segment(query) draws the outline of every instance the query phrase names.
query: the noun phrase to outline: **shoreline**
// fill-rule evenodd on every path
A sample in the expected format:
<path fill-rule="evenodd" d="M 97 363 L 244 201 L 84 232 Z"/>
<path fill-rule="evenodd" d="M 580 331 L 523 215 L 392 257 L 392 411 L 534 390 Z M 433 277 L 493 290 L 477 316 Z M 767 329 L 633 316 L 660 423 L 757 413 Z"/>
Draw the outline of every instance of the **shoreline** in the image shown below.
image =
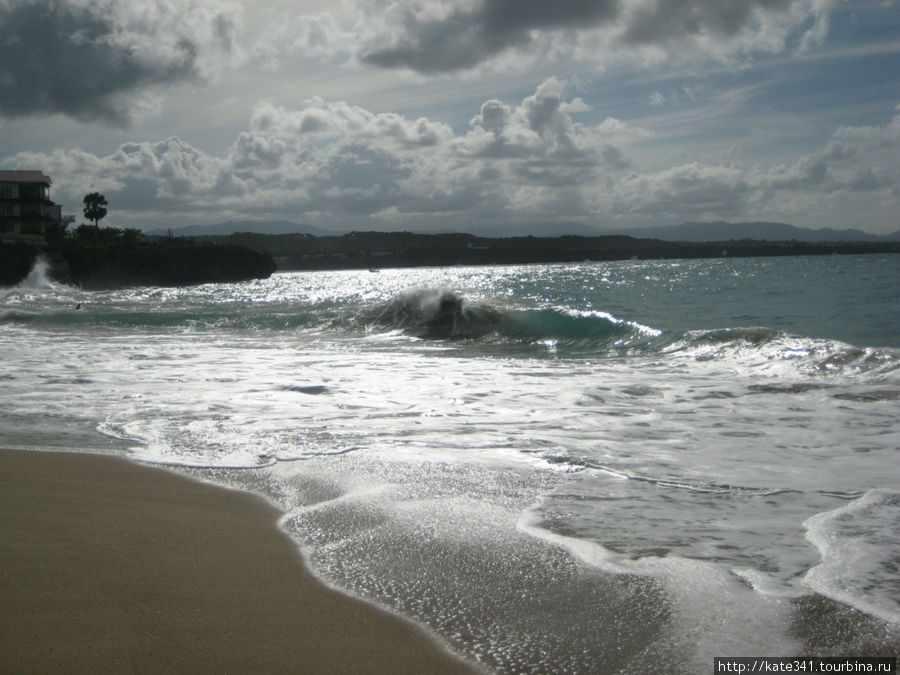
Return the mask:
<path fill-rule="evenodd" d="M 48 246 L 21 241 L 0 246 L 0 287 L 12 288 L 26 279 L 41 254 L 52 260 L 51 277 L 60 282 L 79 286 L 87 290 L 106 290 L 132 286 L 185 286 L 203 283 L 225 283 L 267 278 L 277 272 L 325 271 L 430 267 L 550 264 L 636 260 L 715 259 L 753 257 L 894 254 L 900 253 L 900 242 L 891 240 L 875 241 L 741 240 L 676 241 L 619 235 L 590 235 L 483 237 L 463 233 L 441 234 L 416 234 L 408 232 L 353 232 L 343 235 L 268 234 L 238 231 L 229 235 L 210 235 L 171 239 L 151 237 L 125 241 L 108 232 L 103 242 L 70 240 Z"/>
<path fill-rule="evenodd" d="M 458 658 L 419 627 L 388 612 L 323 585 L 311 575 L 294 543 L 277 527 L 278 510 L 259 496 L 209 485 L 163 469 L 144 466 L 116 456 L 0 449 L 0 623 L 0 670 L 7 672 L 91 671 L 96 672 L 316 672 L 473 673 L 477 667 Z"/>

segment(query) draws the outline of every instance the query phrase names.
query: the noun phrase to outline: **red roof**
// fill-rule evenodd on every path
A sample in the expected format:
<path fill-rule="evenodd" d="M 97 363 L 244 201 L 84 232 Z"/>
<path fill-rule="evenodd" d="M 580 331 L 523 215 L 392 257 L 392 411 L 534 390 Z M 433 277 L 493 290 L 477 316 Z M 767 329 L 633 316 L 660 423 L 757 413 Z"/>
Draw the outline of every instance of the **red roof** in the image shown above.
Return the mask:
<path fill-rule="evenodd" d="M 51 179 L 41 171 L 33 170 L 0 170 L 0 182 L 31 183 L 39 183 L 47 185 L 51 185 Z"/>

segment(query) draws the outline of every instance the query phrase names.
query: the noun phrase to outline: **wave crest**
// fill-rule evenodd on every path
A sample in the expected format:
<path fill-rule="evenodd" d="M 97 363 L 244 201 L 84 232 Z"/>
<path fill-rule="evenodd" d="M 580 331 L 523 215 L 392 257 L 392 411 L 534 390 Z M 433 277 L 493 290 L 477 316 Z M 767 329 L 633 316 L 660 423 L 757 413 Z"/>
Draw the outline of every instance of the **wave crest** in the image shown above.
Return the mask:
<path fill-rule="evenodd" d="M 503 313 L 489 305 L 470 302 L 454 291 L 447 289 L 422 289 L 402 293 L 381 307 L 374 318 L 373 323 L 417 337 L 431 339 L 455 339 L 478 338 L 496 332 L 503 321 Z"/>
<path fill-rule="evenodd" d="M 431 288 L 403 292 L 365 315 L 364 321 L 369 328 L 399 332 L 418 338 L 436 340 L 463 340 L 557 349 L 576 354 L 682 357 L 695 362 L 723 361 L 763 373 L 773 369 L 783 374 L 783 366 L 808 376 L 832 375 L 839 373 L 864 373 L 885 376 L 900 367 L 895 350 L 862 349 L 839 341 L 794 335 L 784 331 L 762 326 L 711 328 L 669 333 L 634 321 L 621 319 L 607 312 L 553 307 L 515 307 L 468 299 L 454 290 Z"/>
<path fill-rule="evenodd" d="M 779 367 L 779 364 L 790 363 L 801 373 L 812 376 L 858 373 L 886 376 L 900 367 L 895 349 L 883 349 L 861 348 L 834 340 L 793 335 L 787 332 L 764 327 L 739 327 L 733 328 L 688 331 L 678 336 L 674 336 L 664 344 L 660 343 L 660 351 L 669 354 L 681 354 L 697 361 L 718 361 L 729 360 L 759 370 Z"/>
<path fill-rule="evenodd" d="M 371 323 L 420 338 L 445 340 L 476 339 L 493 339 L 527 344 L 536 343 L 591 348 L 631 346 L 640 341 L 655 338 L 661 335 L 660 331 L 632 322 L 624 321 L 604 312 L 567 310 L 556 308 L 501 308 L 485 302 L 468 300 L 455 291 L 447 289 L 421 289 L 400 294 L 380 308 Z"/>

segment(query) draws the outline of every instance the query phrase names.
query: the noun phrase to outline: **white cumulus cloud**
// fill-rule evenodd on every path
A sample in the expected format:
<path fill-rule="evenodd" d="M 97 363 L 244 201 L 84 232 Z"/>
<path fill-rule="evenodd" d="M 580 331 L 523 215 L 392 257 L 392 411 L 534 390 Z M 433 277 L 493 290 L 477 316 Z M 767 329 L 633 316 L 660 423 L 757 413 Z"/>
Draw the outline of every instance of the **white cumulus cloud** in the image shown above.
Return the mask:
<path fill-rule="evenodd" d="M 722 163 L 692 161 L 652 170 L 643 169 L 631 156 L 628 149 L 657 140 L 653 132 L 610 117 L 592 127 L 574 119 L 582 105 L 567 93 L 567 83 L 551 77 L 515 105 L 492 98 L 483 103 L 464 131 L 455 132 L 441 121 L 375 112 L 344 102 L 313 98 L 294 108 L 261 101 L 246 125 L 223 156 L 212 155 L 176 137 L 156 142 L 125 143 L 103 157 L 79 149 L 3 157 L 3 165 L 22 168 L 40 166 L 54 178 L 54 197 L 71 210 L 86 192 L 99 190 L 109 197 L 111 225 L 150 213 L 162 222 L 141 222 L 145 226 L 171 227 L 170 214 L 203 214 L 207 222 L 237 218 L 290 219 L 342 230 L 370 226 L 386 229 L 427 228 L 470 230 L 485 224 L 579 223 L 585 226 L 655 224 L 699 219 L 782 218 L 806 209 L 878 203 L 880 208 L 900 207 L 900 167 L 895 150 L 900 141 L 900 112 L 882 125 L 841 126 L 815 151 L 783 164 L 746 166 L 734 158 Z"/>

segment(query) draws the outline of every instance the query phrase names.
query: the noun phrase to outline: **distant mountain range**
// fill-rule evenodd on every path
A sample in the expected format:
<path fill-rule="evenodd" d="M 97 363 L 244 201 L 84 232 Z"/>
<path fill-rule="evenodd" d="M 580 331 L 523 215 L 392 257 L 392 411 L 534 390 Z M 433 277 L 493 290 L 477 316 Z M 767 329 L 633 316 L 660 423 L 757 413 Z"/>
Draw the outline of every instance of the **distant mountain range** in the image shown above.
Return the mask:
<path fill-rule="evenodd" d="M 690 242 L 739 240 L 746 239 L 776 241 L 788 241 L 792 240 L 814 242 L 856 241 L 900 241 L 900 230 L 887 235 L 877 235 L 856 229 L 846 229 L 838 230 L 830 228 L 808 229 L 782 223 L 768 222 L 753 222 L 733 223 L 719 222 L 695 222 L 676 225 L 625 230 L 616 230 L 617 234 L 627 234 L 635 237 L 660 239 L 667 241 L 686 241 Z"/>
<path fill-rule="evenodd" d="M 229 235 L 236 232 L 249 232 L 265 234 L 293 234 L 297 233 L 321 236 L 340 234 L 333 231 L 288 221 L 229 221 L 221 223 L 208 225 L 196 225 L 172 229 L 172 235 L 177 236 L 188 236 L 192 237 Z M 149 236 L 167 236 L 169 231 L 160 229 L 145 232 Z"/>
<path fill-rule="evenodd" d="M 767 222 L 754 222 L 732 223 L 719 221 L 715 222 L 692 222 L 666 226 L 623 229 L 600 229 L 589 231 L 581 226 L 576 233 L 570 227 L 564 231 L 562 226 L 546 226 L 540 234 L 546 236 L 569 234 L 590 234 L 594 235 L 621 234 L 639 238 L 648 238 L 666 241 L 701 242 L 714 241 L 751 240 L 822 242 L 855 241 L 860 242 L 883 241 L 900 241 L 900 229 L 888 235 L 877 235 L 856 229 L 802 228 L 783 223 Z M 296 233 L 326 236 L 340 233 L 289 221 L 228 221 L 219 224 L 185 227 L 172 230 L 173 234 L 179 236 L 215 236 L 227 235 L 237 232 L 248 232 L 268 234 L 292 234 Z M 152 236 L 166 236 L 169 230 L 155 230 L 146 233 Z M 498 232 L 491 236 L 504 236 Z M 487 236 L 486 227 L 484 232 L 478 232 Z"/>

